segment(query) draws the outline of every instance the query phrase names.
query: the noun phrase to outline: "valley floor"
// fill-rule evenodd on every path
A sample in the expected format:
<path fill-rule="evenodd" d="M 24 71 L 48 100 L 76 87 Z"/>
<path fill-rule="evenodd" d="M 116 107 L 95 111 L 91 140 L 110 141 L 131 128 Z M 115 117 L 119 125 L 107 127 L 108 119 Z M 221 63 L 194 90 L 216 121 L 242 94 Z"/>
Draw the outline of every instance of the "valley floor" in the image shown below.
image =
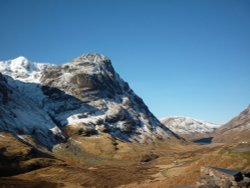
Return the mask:
<path fill-rule="evenodd" d="M 0 178 L 0 187 L 34 188 L 36 187 L 43 188 L 52 188 L 56 187 L 69 188 L 82 188 L 86 187 L 109 188 L 164 188 L 168 187 L 179 188 L 195 187 L 196 182 L 200 174 L 200 166 L 214 166 L 240 170 L 250 170 L 250 144 L 235 144 L 227 145 L 221 144 L 199 145 L 191 143 L 177 144 L 159 143 L 151 146 L 119 143 L 116 144 L 116 151 L 119 155 L 113 158 L 101 157 L 97 155 L 94 161 L 89 160 L 85 160 L 85 163 L 76 162 L 59 156 L 54 156 L 49 154 L 45 155 L 33 150 L 16 140 L 11 136 L 7 134 L 2 135 L 8 140 L 5 142 L 1 141 L 0 147 L 1 161 L 1 174 L 6 177 Z M 5 146 L 11 142 L 16 142 L 15 147 Z M 10 166 L 4 166 L 3 159 L 8 161 Z M 3 155 L 9 157 L 4 159 Z M 18 164 L 12 162 L 20 161 Z M 83 157 L 83 161 L 85 156 L 80 156 L 79 158 Z M 11 169 L 11 164 L 15 169 Z M 16 169 L 17 174 L 13 173 Z"/>

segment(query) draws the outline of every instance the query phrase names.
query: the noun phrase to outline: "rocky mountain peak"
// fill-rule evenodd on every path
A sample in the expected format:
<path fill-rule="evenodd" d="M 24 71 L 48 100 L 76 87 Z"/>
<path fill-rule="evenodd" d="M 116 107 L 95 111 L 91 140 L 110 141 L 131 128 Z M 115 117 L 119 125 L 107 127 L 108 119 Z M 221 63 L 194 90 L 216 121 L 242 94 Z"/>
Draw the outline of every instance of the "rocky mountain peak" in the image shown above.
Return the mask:
<path fill-rule="evenodd" d="M 60 65 L 53 65 L 36 63 L 32 63 L 21 58 L 17 61 L 21 64 L 28 63 L 32 68 L 27 67 L 20 72 L 18 67 L 10 71 L 9 61 L 0 63 L 1 72 L 5 75 L 9 76 L 8 82 L 19 93 L 16 95 L 21 95 L 25 98 L 27 98 L 26 103 L 32 103 L 40 114 L 44 114 L 45 119 L 50 122 L 50 126 L 47 126 L 47 134 L 45 125 L 43 128 L 43 135 L 39 138 L 45 143 L 44 138 L 48 137 L 51 131 L 57 135 L 64 133 L 69 137 L 73 135 L 90 136 L 100 136 L 104 134 L 108 134 L 114 138 L 131 142 L 151 142 L 158 138 L 166 138 L 176 140 L 177 136 L 166 127 L 164 127 L 150 111 L 141 98 L 137 96 L 129 86 L 115 71 L 110 60 L 104 56 L 96 53 L 94 54 L 88 54 L 79 56 L 72 61 L 68 63 Z M 22 132 L 29 134 L 33 131 L 26 131 L 22 128 Z M 41 125 L 36 125 L 39 131 Z M 23 113 L 25 113 L 25 106 L 23 106 Z M 35 127 L 34 121 L 31 127 Z M 28 113 L 25 118 L 29 117 Z"/>
<path fill-rule="evenodd" d="M 74 59 L 73 60 L 71 63 L 82 63 L 86 62 L 96 64 L 107 61 L 110 61 L 107 57 L 101 54 L 97 53 L 91 53 L 87 54 L 83 54 L 80 56 Z"/>
<path fill-rule="evenodd" d="M 32 72 L 35 67 L 33 63 L 29 61 L 26 57 L 22 56 L 20 56 L 12 60 L 6 62 L 8 63 L 5 64 L 8 64 L 11 72 L 18 73 L 25 73 Z"/>
<path fill-rule="evenodd" d="M 22 65 L 20 66 L 27 64 L 29 62 L 27 58 L 23 56 L 20 56 L 10 61 L 13 62 L 11 63 L 18 65 Z"/>
<path fill-rule="evenodd" d="M 111 60 L 107 57 L 98 53 L 93 53 L 95 54 L 85 54 L 78 57 L 72 60 L 72 61 L 61 66 L 65 71 L 72 71 L 69 73 L 77 74 L 79 73 L 87 75 L 95 75 L 100 74 L 98 75 L 105 74 L 109 74 L 109 75 L 114 77 L 115 73 L 111 63 Z"/>

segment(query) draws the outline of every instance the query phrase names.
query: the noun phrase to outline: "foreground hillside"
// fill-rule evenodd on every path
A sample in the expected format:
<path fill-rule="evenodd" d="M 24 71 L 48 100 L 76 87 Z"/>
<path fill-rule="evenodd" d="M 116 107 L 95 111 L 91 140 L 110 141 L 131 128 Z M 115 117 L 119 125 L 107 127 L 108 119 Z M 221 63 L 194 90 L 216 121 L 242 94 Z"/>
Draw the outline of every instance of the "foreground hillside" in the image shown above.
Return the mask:
<path fill-rule="evenodd" d="M 43 151 L 38 151 L 30 146 L 25 145 L 11 135 L 3 132 L 1 134 L 0 155 L 1 161 L 0 165 L 2 174 L 0 180 L 0 187 L 34 188 L 38 187 L 45 188 L 55 188 L 59 187 L 68 188 L 74 187 L 81 188 L 93 187 L 104 188 L 112 188 L 117 187 L 122 188 L 143 187 L 147 188 L 190 187 L 195 187 L 200 174 L 200 168 L 203 166 L 214 166 L 240 170 L 250 170 L 250 144 L 228 145 L 218 144 L 206 145 L 184 144 L 186 145 L 171 144 L 160 142 L 150 145 L 130 143 L 132 144 L 118 145 L 117 149 L 126 153 L 121 159 L 115 159 L 86 154 L 84 157 L 86 161 L 86 164 L 77 163 L 69 158 L 59 159 L 53 152 Z"/>

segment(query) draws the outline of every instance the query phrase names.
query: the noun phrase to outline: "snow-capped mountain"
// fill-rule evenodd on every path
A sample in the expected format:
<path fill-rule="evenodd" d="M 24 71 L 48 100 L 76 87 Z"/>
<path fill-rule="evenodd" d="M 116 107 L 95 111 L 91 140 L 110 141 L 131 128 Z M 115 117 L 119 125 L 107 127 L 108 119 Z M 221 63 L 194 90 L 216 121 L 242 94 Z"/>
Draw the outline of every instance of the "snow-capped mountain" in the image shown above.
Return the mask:
<path fill-rule="evenodd" d="M 22 56 L 12 60 L 0 62 L 1 80 L 4 89 L 0 89 L 1 102 L 0 115 L 5 118 L 0 119 L 0 129 L 9 131 L 18 135 L 31 135 L 44 145 L 51 146 L 56 142 L 55 138 L 59 137 L 60 139 L 71 136 L 73 130 L 83 136 L 98 136 L 102 134 L 108 134 L 117 139 L 125 141 L 137 142 L 141 143 L 151 141 L 157 138 L 163 138 L 176 139 L 177 137 L 174 133 L 160 123 L 148 109 L 141 98 L 140 98 L 130 89 L 129 85 L 120 78 L 113 68 L 110 60 L 105 56 L 98 54 L 87 54 L 79 57 L 68 63 L 61 65 L 54 65 L 31 62 Z M 50 140 L 50 143 L 45 143 L 45 140 Z"/>
<path fill-rule="evenodd" d="M 161 123 L 163 124 L 171 130 L 181 136 L 188 139 L 194 139 L 205 136 L 205 135 L 213 133 L 220 125 L 206 122 L 206 121 L 199 120 L 188 117 L 187 117 L 171 116 L 173 117 L 169 117 L 161 119 Z"/>

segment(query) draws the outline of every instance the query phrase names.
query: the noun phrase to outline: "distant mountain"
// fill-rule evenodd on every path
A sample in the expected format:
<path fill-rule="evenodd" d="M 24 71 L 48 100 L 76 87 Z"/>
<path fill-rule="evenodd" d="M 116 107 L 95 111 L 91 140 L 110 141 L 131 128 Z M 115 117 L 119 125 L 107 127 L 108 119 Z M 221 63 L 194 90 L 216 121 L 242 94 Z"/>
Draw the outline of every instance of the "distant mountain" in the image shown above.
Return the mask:
<path fill-rule="evenodd" d="M 54 65 L 31 62 L 24 57 L 19 57 L 13 60 L 5 61 L 0 62 L 0 82 L 1 86 L 0 91 L 0 130 L 9 132 L 15 135 L 24 141 L 31 144 L 40 144 L 51 149 L 57 144 L 68 142 L 73 138 L 91 137 L 96 138 L 108 135 L 115 139 L 127 142 L 144 143 L 153 142 L 157 139 L 177 140 L 177 136 L 170 130 L 161 124 L 149 110 L 141 98 L 136 95 L 125 81 L 123 81 L 113 68 L 110 60 L 105 56 L 98 54 L 87 54 L 79 57 L 68 63 L 61 65 Z"/>
<path fill-rule="evenodd" d="M 241 142 L 250 142 L 250 106 L 247 108 L 237 116 L 227 123 L 221 127 L 217 130 L 214 137 L 213 142 L 224 142 L 228 143 Z"/>
<path fill-rule="evenodd" d="M 174 117 L 169 117 L 161 119 L 161 123 L 174 132 L 179 135 L 186 139 L 191 140 L 193 140 L 206 137 L 210 137 L 211 135 L 220 125 L 206 122 L 201 120 L 194 119 L 189 117 L 184 117 L 172 116 Z"/>

